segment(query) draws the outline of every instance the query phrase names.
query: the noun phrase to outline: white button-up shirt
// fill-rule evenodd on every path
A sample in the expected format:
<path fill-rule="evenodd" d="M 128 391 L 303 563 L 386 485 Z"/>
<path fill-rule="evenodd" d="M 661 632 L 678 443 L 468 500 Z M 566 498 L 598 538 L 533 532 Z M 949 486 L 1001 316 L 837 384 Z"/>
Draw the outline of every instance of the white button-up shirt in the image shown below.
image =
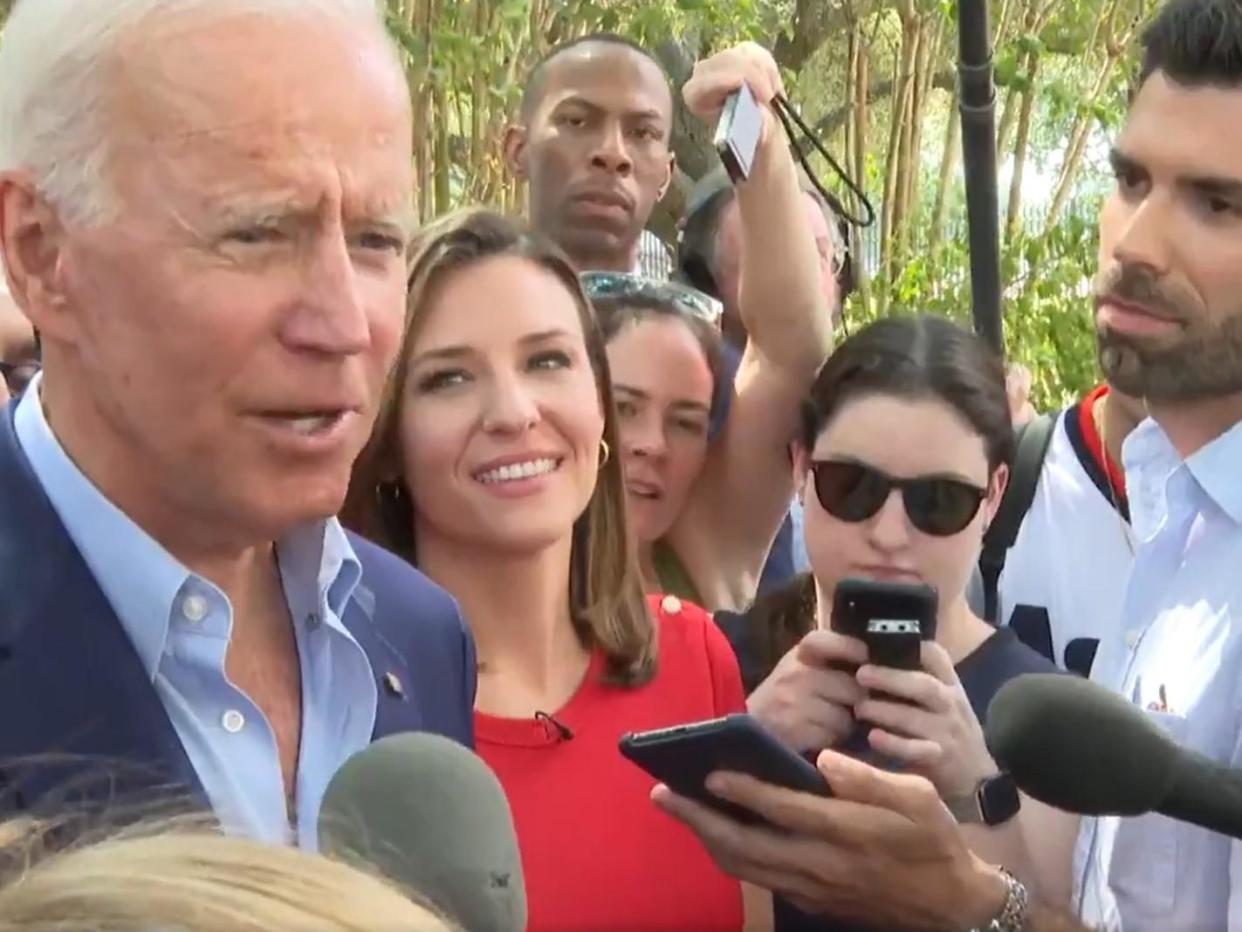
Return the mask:
<path fill-rule="evenodd" d="M 1157 424 L 1147 420 L 1126 442 L 1124 456 L 1133 522 L 1140 544 L 1125 599 L 1123 637 L 1102 644 L 1091 677 L 1131 699 L 1180 743 L 1231 767 L 1242 764 L 1242 423 L 1183 462 Z M 1085 821 L 1075 851 L 1076 898 L 1082 919 L 1099 928 L 1133 932 L 1242 932 L 1242 846 L 1225 837 L 1157 815 L 1126 819 L 1106 818 Z"/>

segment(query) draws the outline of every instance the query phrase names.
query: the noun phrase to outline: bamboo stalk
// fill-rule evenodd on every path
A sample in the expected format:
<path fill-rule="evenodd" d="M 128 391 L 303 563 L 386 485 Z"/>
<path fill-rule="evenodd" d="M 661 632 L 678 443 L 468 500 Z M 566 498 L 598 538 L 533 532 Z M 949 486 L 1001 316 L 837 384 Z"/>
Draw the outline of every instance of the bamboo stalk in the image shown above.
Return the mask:
<path fill-rule="evenodd" d="M 855 42 L 858 50 L 855 75 L 852 118 L 853 122 L 853 176 L 862 188 L 866 183 L 866 147 L 869 124 L 869 112 L 867 98 L 867 90 L 870 76 L 869 47 L 863 40 L 862 24 L 855 25 Z M 858 292 L 858 297 L 865 314 L 871 310 L 871 292 L 869 271 L 866 264 L 865 243 L 861 229 L 851 228 L 855 260 L 852 265 Z"/>
<path fill-rule="evenodd" d="M 918 96 L 920 81 L 918 69 L 926 38 L 919 19 L 912 19 L 908 28 L 909 66 L 907 86 L 903 91 L 903 105 L 898 156 L 896 199 L 893 223 L 893 242 L 894 272 L 899 271 L 904 266 L 908 253 L 910 220 L 913 210 L 909 199 L 913 188 L 912 176 L 918 172 L 918 155 L 914 149 L 916 124 L 920 121 L 918 110 Z"/>
<path fill-rule="evenodd" d="M 1014 150 L 1014 164 L 1007 209 L 1006 236 L 1009 240 L 1017 233 L 1020 219 L 1021 193 L 1025 166 L 1029 145 L 1030 131 L 1036 96 L 1036 90 L 1040 61 L 1039 57 L 1034 57 L 1029 76 L 1030 82 L 1023 97 Z"/>
<path fill-rule="evenodd" d="M 910 173 L 905 198 L 908 209 L 908 227 L 912 233 L 921 215 L 922 165 L 922 150 L 927 104 L 932 91 L 932 83 L 943 41 L 946 21 L 944 15 L 930 14 L 937 17 L 935 31 L 923 42 L 921 58 L 916 69 L 916 96 L 912 111 L 911 149 L 914 161 L 914 170 Z M 927 17 L 922 28 L 927 30 Z"/>
<path fill-rule="evenodd" d="M 961 121 L 957 112 L 958 96 L 954 94 L 947 122 L 943 151 L 938 175 L 936 193 L 929 235 L 929 249 L 933 256 L 938 255 L 942 242 L 950 198 L 949 192 L 960 155 L 960 139 Z"/>
<path fill-rule="evenodd" d="M 885 170 L 880 239 L 880 264 L 882 279 L 886 284 L 891 281 L 892 237 L 894 216 L 896 206 L 897 168 L 902 116 L 904 112 L 904 93 L 899 91 L 892 101 L 888 139 L 885 158 Z M 880 304 L 881 314 L 886 309 L 888 288 L 881 288 Z M 899 57 L 896 64 L 897 74 L 893 79 L 900 84 L 900 71 L 903 63 Z"/>
<path fill-rule="evenodd" d="M 474 67 L 471 93 L 469 161 L 472 173 L 472 194 L 484 174 L 484 114 L 491 106 L 488 91 L 489 70 L 479 61 Z M 487 41 L 489 22 L 491 18 L 487 0 L 473 0 L 475 8 L 474 27 L 475 41 L 480 44 Z"/>

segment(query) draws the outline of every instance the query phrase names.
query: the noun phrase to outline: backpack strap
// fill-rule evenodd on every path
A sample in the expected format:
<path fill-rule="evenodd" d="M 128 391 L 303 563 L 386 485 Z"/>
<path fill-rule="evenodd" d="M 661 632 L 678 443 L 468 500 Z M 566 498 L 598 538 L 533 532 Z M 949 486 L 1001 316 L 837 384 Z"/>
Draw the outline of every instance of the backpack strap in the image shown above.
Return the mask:
<path fill-rule="evenodd" d="M 1042 414 L 1022 427 L 1017 433 L 1016 453 L 1008 484 L 994 519 L 984 537 L 980 563 L 984 592 L 984 616 L 987 621 L 997 625 L 999 577 L 1006 561 L 1007 553 L 1014 543 L 1024 519 L 1032 504 L 1045 458 L 1052 439 L 1057 419 L 1057 414 Z"/>

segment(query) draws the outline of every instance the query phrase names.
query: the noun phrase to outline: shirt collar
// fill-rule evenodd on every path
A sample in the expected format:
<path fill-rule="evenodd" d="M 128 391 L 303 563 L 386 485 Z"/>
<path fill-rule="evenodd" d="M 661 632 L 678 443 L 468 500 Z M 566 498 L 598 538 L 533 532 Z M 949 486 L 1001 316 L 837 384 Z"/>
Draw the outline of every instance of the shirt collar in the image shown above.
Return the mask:
<path fill-rule="evenodd" d="M 1239 463 L 1242 459 L 1242 422 L 1239 422 L 1213 441 L 1193 454 L 1185 463 L 1202 489 L 1235 524 L 1242 524 L 1242 485 L 1239 481 Z"/>
<path fill-rule="evenodd" d="M 296 621 L 305 620 L 308 615 L 321 615 L 326 608 L 329 616 L 324 620 L 332 624 L 340 619 L 361 578 L 361 565 L 342 527 L 336 519 L 316 521 L 296 528 L 282 538 L 277 546 L 284 585 L 291 613 Z"/>
<path fill-rule="evenodd" d="M 125 630 L 149 676 L 154 678 L 165 648 L 173 608 L 182 589 L 194 574 L 102 494 L 71 460 L 51 430 L 39 400 L 42 374 L 37 374 L 19 402 L 15 416 L 15 428 L 19 444 L 65 528 Z M 290 609 L 296 621 L 329 608 L 328 622 L 335 627 L 361 576 L 361 565 L 337 519 L 310 522 L 291 531 L 276 543 Z"/>
<path fill-rule="evenodd" d="M 1122 460 L 1127 473 L 1148 468 L 1160 460 L 1177 460 L 1177 454 L 1164 432 L 1156 422 L 1150 418 L 1145 418 L 1125 439 L 1122 446 Z"/>
<path fill-rule="evenodd" d="M 1123 454 L 1128 484 L 1137 478 L 1148 494 L 1167 495 L 1167 482 L 1182 466 L 1188 471 L 1200 489 L 1235 523 L 1242 524 L 1242 485 L 1237 480 L 1237 464 L 1242 457 L 1242 421 L 1186 459 L 1182 459 L 1163 430 L 1157 423 L 1149 418 L 1144 421 L 1132 432 L 1123 445 Z"/>

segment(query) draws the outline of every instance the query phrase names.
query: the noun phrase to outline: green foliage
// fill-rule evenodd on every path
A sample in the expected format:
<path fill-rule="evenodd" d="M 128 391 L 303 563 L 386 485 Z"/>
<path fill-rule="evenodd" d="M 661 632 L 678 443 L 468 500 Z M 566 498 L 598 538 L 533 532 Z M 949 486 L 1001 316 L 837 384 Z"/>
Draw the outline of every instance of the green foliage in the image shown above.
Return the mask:
<path fill-rule="evenodd" d="M 1097 262 L 1097 219 L 1094 211 L 1066 216 L 1044 236 L 1030 236 L 1020 233 L 1005 248 L 1003 268 L 1007 283 L 1005 314 L 1007 352 L 1012 359 L 1026 365 L 1033 374 L 1032 396 L 1037 408 L 1047 411 L 1070 403 L 1099 381 L 1092 324 L 1092 294 Z"/>
<path fill-rule="evenodd" d="M 424 103 L 425 134 L 416 157 L 438 194 L 419 202 L 424 216 L 464 202 L 500 198 L 520 210 L 520 197 L 499 158 L 499 132 L 515 111 L 526 68 L 553 43 L 594 31 L 617 31 L 658 52 L 677 42 L 691 59 L 749 38 L 775 50 L 792 97 L 810 124 L 826 121 L 825 142 L 842 162 L 852 94 L 847 42 L 854 21 L 864 44 L 869 85 L 862 184 L 879 212 L 894 171 L 888 151 L 894 90 L 900 86 L 902 44 L 912 24 L 934 41 L 935 56 L 918 64 L 930 93 L 920 100 L 922 125 L 913 165 L 901 169 L 916 180 L 898 211 L 892 240 L 906 245 L 891 255 L 879 256 L 878 227 L 868 231 L 868 298 L 855 301 L 849 318 L 857 324 L 881 308 L 940 312 L 970 324 L 970 278 L 960 169 L 951 170 L 946 190 L 938 192 L 947 121 L 959 119 L 950 89 L 957 64 L 957 0 L 911 0 L 904 24 L 894 0 L 511 0 L 389 0 L 391 28 L 406 56 L 413 92 Z M 1121 62 L 1098 96 L 1092 93 L 1123 40 L 1119 38 L 1156 0 L 1009 0 L 1005 22 L 993 21 L 997 117 L 1029 87 L 1035 98 L 1026 156 L 1020 228 L 1002 247 L 1007 352 L 1032 369 L 1036 404 L 1054 408 L 1080 394 L 1097 380 L 1088 300 L 1095 262 L 1093 197 L 1108 184 L 1099 162 L 1103 140 L 1120 126 L 1126 107 L 1126 65 Z M 1062 221 L 1045 236 L 1043 214 L 1059 178 L 1068 178 Z M 1090 132 L 1081 165 L 1065 165 L 1070 142 L 1085 124 Z M 708 164 L 699 139 L 678 155 L 682 166 Z M 945 202 L 945 234 L 932 243 L 933 205 Z M 997 154 L 1004 174 L 1013 161 L 1014 127 L 1010 119 L 1007 150 Z M 842 195 L 845 191 L 816 156 L 812 158 L 824 179 Z M 408 11 L 429 6 L 437 11 L 429 21 Z M 1003 173 L 999 193 L 1004 204 L 1009 184 Z M 674 147 L 688 145 L 689 134 L 674 137 Z M 674 217 L 664 217 L 659 229 L 672 229 Z"/>
<path fill-rule="evenodd" d="M 1032 401 L 1038 410 L 1056 410 L 1074 401 L 1098 382 L 1091 317 L 1091 296 L 1096 263 L 1096 220 L 1090 204 L 1066 217 L 1047 236 L 1015 235 L 1002 249 L 1004 333 L 1008 360 L 1026 365 L 1033 374 Z M 972 326 L 968 239 L 965 229 L 958 229 L 938 249 L 920 248 L 895 276 L 888 291 L 890 313 L 932 313 L 947 316 L 968 327 Z M 849 331 L 855 331 L 877 317 L 875 300 L 867 307 L 855 298 L 845 311 Z"/>

